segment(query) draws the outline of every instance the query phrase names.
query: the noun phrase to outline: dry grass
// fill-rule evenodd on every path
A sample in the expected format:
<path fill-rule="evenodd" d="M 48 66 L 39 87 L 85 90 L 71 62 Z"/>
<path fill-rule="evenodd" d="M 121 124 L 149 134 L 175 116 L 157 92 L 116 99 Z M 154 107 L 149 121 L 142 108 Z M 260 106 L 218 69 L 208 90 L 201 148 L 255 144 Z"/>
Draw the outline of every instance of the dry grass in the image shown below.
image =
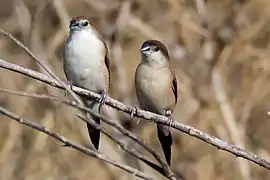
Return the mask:
<path fill-rule="evenodd" d="M 62 54 L 63 46 L 68 30 L 68 22 L 71 16 L 83 15 L 88 17 L 96 23 L 109 45 L 112 65 L 112 82 L 110 95 L 115 98 L 128 104 L 137 104 L 133 83 L 134 71 L 139 61 L 139 47 L 144 40 L 156 38 L 166 43 L 169 49 L 179 82 L 179 102 L 174 116 L 177 120 L 194 126 L 231 143 L 236 144 L 264 157 L 270 160 L 269 119 L 267 112 L 270 108 L 270 80 L 269 76 L 270 66 L 269 58 L 270 36 L 270 2 L 266 0 L 142 0 L 125 1 L 121 0 L 12 0 L 1 0 L 0 5 L 0 17 L 1 27 L 12 33 L 26 44 L 42 59 L 48 63 L 55 73 L 64 79 L 62 67 Z M 117 169 L 72 150 L 61 147 L 58 143 L 47 137 L 8 120 L 1 115 L 0 135 L 0 179 L 70 179 L 127 179 L 131 177 Z M 174 131 L 174 141 L 172 159 L 172 166 L 175 171 L 181 173 L 186 179 L 203 180 L 215 179 L 219 180 L 228 179 L 232 180 L 247 179 L 270 179 L 270 172 L 247 161 L 238 159 L 230 154 L 222 152 L 200 141 Z M 83 144 L 88 145 L 88 140 L 85 124 L 74 120 L 74 111 L 63 105 L 51 102 L 11 96 L 1 93 L 0 104 L 25 117 L 35 120 L 49 128 Z M 49 93 L 63 96 L 64 93 L 35 81 L 8 71 L 0 69 L 0 87 L 21 90 L 29 92 Z M 25 53 L 4 36 L 0 36 L 0 54 L 3 59 L 38 70 L 42 71 Z M 149 124 L 132 122 L 124 115 L 110 111 L 111 115 L 117 116 L 120 121 L 131 130 L 142 137 L 161 153 L 159 144 L 156 138 L 156 132 L 153 124 Z M 100 150 L 114 159 L 136 165 L 132 160 L 110 141 L 103 136 Z M 141 165 L 142 170 L 151 172 L 145 166 Z M 159 175 L 155 175 L 157 179 L 163 179 Z"/>

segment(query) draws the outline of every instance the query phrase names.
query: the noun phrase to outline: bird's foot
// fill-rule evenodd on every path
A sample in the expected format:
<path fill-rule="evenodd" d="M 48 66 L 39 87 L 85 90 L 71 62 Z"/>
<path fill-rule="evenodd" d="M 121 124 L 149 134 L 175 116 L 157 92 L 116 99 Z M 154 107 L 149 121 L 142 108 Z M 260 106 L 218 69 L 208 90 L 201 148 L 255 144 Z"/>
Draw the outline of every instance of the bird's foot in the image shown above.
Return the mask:
<path fill-rule="evenodd" d="M 137 113 L 137 106 L 136 105 L 130 108 L 130 115 L 131 119 L 133 119 L 135 114 Z"/>
<path fill-rule="evenodd" d="M 61 143 L 61 147 L 68 147 L 71 146 L 66 143 L 62 144 Z"/>
<path fill-rule="evenodd" d="M 169 123 L 169 127 L 175 126 L 174 125 L 174 121 L 171 115 L 170 117 L 169 115 L 168 119 Z"/>
<path fill-rule="evenodd" d="M 101 92 L 101 96 L 99 100 L 100 105 L 104 105 L 107 97 L 108 97 L 108 93 L 104 90 Z"/>
<path fill-rule="evenodd" d="M 130 112 L 130 116 L 132 120 L 134 118 L 136 113 L 137 113 L 138 109 L 138 107 L 136 105 L 130 108 L 131 109 Z M 140 121 L 138 117 L 137 123 L 138 125 Z"/>
<path fill-rule="evenodd" d="M 74 84 L 70 81 L 68 81 L 68 86 L 72 91 L 73 85 Z"/>
<path fill-rule="evenodd" d="M 67 84 L 69 88 L 73 91 L 73 83 L 71 81 L 67 81 Z M 68 91 L 66 90 L 65 89 L 65 94 L 63 95 L 67 96 L 68 95 Z"/>
<path fill-rule="evenodd" d="M 174 125 L 174 121 L 172 115 L 172 111 L 170 110 L 168 110 L 164 113 L 166 114 L 164 115 L 168 117 L 169 127 L 170 127 Z"/>

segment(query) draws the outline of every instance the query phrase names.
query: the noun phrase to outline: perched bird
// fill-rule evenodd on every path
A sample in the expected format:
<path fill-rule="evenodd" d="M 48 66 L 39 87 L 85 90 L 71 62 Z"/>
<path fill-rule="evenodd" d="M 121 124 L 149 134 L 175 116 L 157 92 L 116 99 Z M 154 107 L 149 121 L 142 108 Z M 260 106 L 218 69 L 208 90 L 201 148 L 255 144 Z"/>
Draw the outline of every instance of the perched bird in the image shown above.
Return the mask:
<path fill-rule="evenodd" d="M 100 102 L 97 102 L 92 99 L 82 97 L 83 101 L 87 107 L 100 114 L 100 109 L 106 97 L 109 88 L 110 74 L 109 61 L 108 50 L 106 45 L 100 34 L 91 22 L 84 17 L 80 16 L 71 20 L 69 26 L 69 35 L 67 40 L 65 44 L 64 55 L 63 68 L 64 66 L 64 72 L 69 84 L 73 85 L 93 91 L 101 94 L 101 98 Z M 98 151 L 99 146 L 100 136 L 100 131 L 94 129 L 91 125 L 87 123 L 88 132 L 92 143 Z M 87 112 L 87 117 L 93 120 L 100 125 L 100 119 L 95 117 L 88 113 Z"/>
<path fill-rule="evenodd" d="M 164 44 L 159 41 L 155 40 L 148 40 L 143 43 L 140 50 L 141 54 L 141 61 L 136 70 L 135 77 L 135 86 L 136 90 L 137 98 L 142 109 L 156 113 L 162 115 L 167 116 L 171 124 L 173 122 L 172 115 L 174 109 L 176 105 L 178 97 L 177 90 L 177 81 L 174 73 L 171 67 L 170 62 L 169 55 L 167 49 Z M 170 127 L 161 124 L 157 124 L 157 130 L 158 138 L 161 144 L 166 160 L 169 165 L 171 164 L 171 152 L 172 138 L 170 130 Z"/>

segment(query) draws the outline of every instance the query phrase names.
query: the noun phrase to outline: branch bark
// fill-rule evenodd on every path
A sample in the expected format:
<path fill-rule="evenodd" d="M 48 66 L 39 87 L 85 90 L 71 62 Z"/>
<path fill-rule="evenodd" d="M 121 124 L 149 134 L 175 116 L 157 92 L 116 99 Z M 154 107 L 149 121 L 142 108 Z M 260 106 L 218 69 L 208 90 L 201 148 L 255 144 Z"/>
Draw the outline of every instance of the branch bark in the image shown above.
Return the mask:
<path fill-rule="evenodd" d="M 11 40 L 18 46 L 24 50 L 38 65 L 42 68 L 54 79 L 60 84 L 62 85 L 65 90 L 66 88 L 66 90 L 79 104 L 83 104 L 80 98 L 76 96 L 76 95 L 69 87 L 69 86 L 62 82 L 59 77 L 55 75 L 45 63 L 38 59 L 38 57 L 25 45 L 13 36 L 13 35 L 1 28 L 0 29 L 0 33 L 6 36 Z"/>
<path fill-rule="evenodd" d="M 199 130 L 191 126 L 182 124 L 178 122 L 174 121 L 171 127 L 175 129 L 205 142 L 214 146 L 223 151 L 226 151 L 230 153 L 235 155 L 236 157 L 240 157 L 250 161 L 269 170 L 270 170 L 270 162 L 263 158 L 253 153 L 247 151 L 237 146 L 228 143 L 218 138 L 206 133 Z M 0 67 L 25 75 L 45 83 L 57 88 L 64 89 L 64 87 L 60 83 L 53 79 L 45 75 L 35 71 L 17 65 L 0 59 Z M 139 109 L 138 109 L 133 115 L 137 117 L 149 121 L 166 125 L 170 125 L 167 117 Z M 105 104 L 110 106 L 116 109 L 124 112 L 130 114 L 133 112 L 133 107 L 124 104 L 109 97 L 105 99 Z M 74 86 L 73 91 L 77 94 L 93 98 L 98 101 L 100 97 L 100 95 L 96 93 Z"/>
<path fill-rule="evenodd" d="M 109 133 L 106 129 L 101 126 L 100 126 L 92 121 L 90 121 L 79 115 L 79 119 L 80 118 L 84 121 L 89 123 L 95 128 L 99 130 L 108 137 L 115 142 L 120 145 L 121 148 L 125 151 L 126 151 L 138 159 L 142 161 L 152 168 L 157 171 L 162 175 L 168 178 L 168 179 L 175 180 L 180 179 L 174 175 L 170 168 L 165 161 L 161 159 L 154 149 L 153 149 L 148 145 L 141 139 L 130 132 L 120 125 L 118 124 L 116 120 L 111 120 L 104 116 L 98 113 L 96 113 L 90 109 L 77 103 L 74 101 L 66 99 L 62 99 L 56 96 L 55 96 L 44 94 L 29 93 L 10 90 L 0 88 L 0 92 L 2 92 L 20 96 L 30 97 L 34 98 L 45 99 L 60 102 L 79 109 L 80 110 L 90 113 L 99 118 L 106 123 L 120 131 L 123 135 L 128 137 L 130 138 L 143 147 L 154 156 L 157 161 L 162 165 L 162 167 L 150 161 L 144 156 L 143 156 L 132 148 L 128 147 L 123 143 Z"/>
<path fill-rule="evenodd" d="M 52 77 L 52 81 L 53 79 L 59 86 L 60 87 L 66 90 L 73 98 L 80 107 L 83 108 L 85 107 L 81 100 L 70 88 L 70 87 L 60 80 L 51 70 L 47 65 L 46 63 L 38 59 L 38 58 L 30 49 L 17 39 L 11 34 L 0 28 L 0 33 L 1 33 L 6 36 L 10 39 L 17 45 L 21 48 L 39 65 L 48 73 L 48 75 Z M 154 149 L 147 145 L 140 139 L 131 133 L 120 126 L 119 125 L 115 126 L 122 134 L 126 135 L 135 141 L 142 146 L 154 156 L 157 161 L 161 164 L 162 168 L 165 171 L 160 171 L 160 173 L 164 175 L 170 179 L 177 179 L 173 173 L 172 172 L 168 164 L 163 160 L 160 157 L 155 151 Z M 151 162 L 146 160 L 142 162 L 144 162 L 151 166 L 152 165 L 156 165 Z M 151 167 L 158 171 L 158 166 L 153 166 Z M 94 113 L 90 111 L 90 113 L 92 113 L 93 114 Z M 111 125 L 113 124 L 109 123 L 107 123 Z M 101 97 L 97 98 L 100 99 L 100 98 Z"/>
<path fill-rule="evenodd" d="M 63 143 L 66 147 L 71 147 L 69 148 L 75 149 L 87 155 L 98 159 L 106 162 L 127 172 L 143 179 L 148 180 L 153 180 L 155 179 L 142 172 L 137 170 L 137 169 L 131 167 L 120 163 L 110 159 L 106 156 L 98 152 L 99 151 L 89 149 L 78 144 L 56 133 L 55 133 L 40 125 L 31 121 L 25 119 L 15 114 L 0 106 L 0 113 L 14 120 L 19 123 L 29 127 L 45 134 Z"/>

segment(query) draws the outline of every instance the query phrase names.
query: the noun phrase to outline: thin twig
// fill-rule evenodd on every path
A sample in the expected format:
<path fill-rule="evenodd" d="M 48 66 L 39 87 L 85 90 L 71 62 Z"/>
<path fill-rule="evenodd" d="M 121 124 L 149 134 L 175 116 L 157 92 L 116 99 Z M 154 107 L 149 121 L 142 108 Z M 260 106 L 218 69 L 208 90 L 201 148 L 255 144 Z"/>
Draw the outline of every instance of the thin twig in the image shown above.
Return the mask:
<path fill-rule="evenodd" d="M 123 49 L 121 44 L 122 44 L 123 40 L 124 28 L 127 24 L 129 17 L 132 2 L 128 0 L 125 0 L 121 5 L 118 11 L 118 14 L 115 22 L 114 29 L 114 40 L 111 42 L 113 43 L 111 47 L 111 54 L 114 60 L 115 71 L 117 82 L 117 90 L 116 90 L 121 97 L 122 102 L 126 104 L 132 104 L 131 97 L 131 91 L 130 87 L 128 83 L 127 73 L 124 59 L 123 58 Z M 123 155 L 125 162 L 126 162 L 133 167 L 137 167 L 135 168 L 140 169 L 142 168 L 138 162 L 138 159 L 134 158 L 129 155 L 125 154 Z M 128 122 L 129 121 L 130 122 L 130 118 L 131 117 L 126 114 L 125 113 L 122 119 L 122 124 L 124 124 Z M 133 147 L 135 142 L 130 139 L 126 138 L 125 137 L 126 144 L 128 144 Z M 129 123 L 132 126 L 129 126 L 129 129 L 132 133 L 133 129 L 132 123 Z"/>
<path fill-rule="evenodd" d="M 106 156 L 98 152 L 99 151 L 89 149 L 78 144 L 62 136 L 47 129 L 47 128 L 40 125 L 31 121 L 25 119 L 15 114 L 0 106 L 0 113 L 5 116 L 6 116 L 19 123 L 29 127 L 45 134 L 52 137 L 57 140 L 63 143 L 66 147 L 71 147 L 69 148 L 75 149 L 89 156 L 99 159 L 108 163 L 125 171 L 136 176 L 146 180 L 155 180 L 149 176 L 148 175 L 129 166 L 120 163 L 110 159 Z"/>
<path fill-rule="evenodd" d="M 216 147 L 221 150 L 226 151 L 237 156 L 237 157 L 241 157 L 261 166 L 269 170 L 270 170 L 270 162 L 255 154 L 247 151 L 237 146 L 228 143 L 218 138 L 203 132 L 191 126 L 182 124 L 178 122 L 174 121 L 171 127 L 203 141 Z M 37 72 L 20 66 L 12 63 L 10 63 L 0 59 L 0 67 L 22 74 L 43 82 L 57 88 L 64 89 L 64 87 L 56 81 L 47 76 Z M 144 119 L 148 121 L 153 121 L 160 124 L 169 125 L 168 118 L 160 115 L 139 109 L 134 114 L 134 116 Z M 118 110 L 131 114 L 133 107 L 124 104 L 112 98 L 108 97 L 105 101 L 105 105 L 106 104 Z M 97 100 L 100 98 L 100 94 L 99 94 L 74 86 L 73 89 L 77 94 L 83 95 Z"/>
<path fill-rule="evenodd" d="M 117 121 L 110 120 L 106 117 L 98 113 L 96 113 L 90 109 L 84 106 L 83 107 L 77 104 L 74 101 L 66 99 L 60 99 L 59 97 L 45 94 L 41 94 L 33 93 L 22 92 L 6 89 L 0 88 L 0 92 L 2 92 L 20 96 L 30 97 L 34 98 L 45 99 L 59 102 L 64 103 L 68 105 L 90 113 L 104 121 L 106 123 L 120 131 L 122 134 L 130 138 L 142 146 L 152 154 L 157 160 L 160 164 L 166 164 L 166 162 L 161 159 L 154 150 L 155 149 L 150 148 L 145 142 L 124 128 L 120 125 L 115 122 Z M 109 133 L 108 134 L 107 130 L 93 121 L 89 121 L 89 120 L 84 118 L 79 115 L 79 118 L 83 120 L 85 122 L 89 123 L 95 128 L 99 130 L 115 142 L 120 145 L 121 148 L 142 161 L 166 177 L 173 180 L 178 178 L 173 175 L 175 174 L 173 174 L 168 166 L 161 167 L 146 159 L 147 158 L 141 155 L 132 148 L 127 147 L 125 144 L 118 140 Z"/>
<path fill-rule="evenodd" d="M 224 119 L 224 121 L 231 136 L 232 140 L 232 142 L 241 147 L 245 147 L 244 144 L 243 137 L 242 139 L 243 134 L 241 130 L 239 130 L 240 127 L 238 126 L 236 121 L 235 118 L 235 114 L 228 100 L 227 95 L 224 88 L 222 83 L 220 74 L 218 69 L 214 69 L 212 73 L 212 81 L 214 92 L 216 99 L 220 106 L 220 109 Z M 249 164 L 245 161 L 238 159 L 239 167 L 243 177 L 243 179 L 248 180 L 250 179 L 250 171 Z"/>
<path fill-rule="evenodd" d="M 17 45 L 21 48 L 37 63 L 54 79 L 62 85 L 65 90 L 67 90 L 67 91 L 78 103 L 83 104 L 79 97 L 77 97 L 75 93 L 63 82 L 54 74 L 46 64 L 39 60 L 35 54 L 26 46 L 21 42 L 13 36 L 13 35 L 1 28 L 0 29 L 0 33 L 4 35 L 10 39 Z"/>
<path fill-rule="evenodd" d="M 53 78 L 61 85 L 63 86 L 61 87 L 68 91 L 75 100 L 82 106 L 84 106 L 80 98 L 78 98 L 76 94 L 64 83 L 57 77 L 43 61 L 39 60 L 35 54 L 26 46 L 21 42 L 9 33 L 0 28 L 0 33 L 4 34 L 6 36 L 14 42 L 21 48 L 28 53 L 30 57 L 31 57 Z M 151 148 L 141 141 L 140 142 L 138 138 L 137 141 L 141 145 L 152 154 L 161 165 L 164 170 L 165 174 L 169 177 L 173 177 L 173 174 L 168 165 L 165 161 L 163 161 L 155 151 L 155 150 Z M 127 131 L 126 131 L 126 132 L 130 133 Z M 135 137 L 134 135 L 133 138 Z M 123 134 L 123 131 L 122 132 Z M 132 136 L 131 137 L 132 139 Z M 91 145 L 92 147 L 92 144 Z"/>
<path fill-rule="evenodd" d="M 108 132 L 105 128 L 92 121 L 90 121 L 80 115 L 77 115 L 79 118 L 88 123 L 89 123 L 95 128 L 99 130 L 113 141 L 118 144 L 119 144 L 121 148 L 147 164 L 148 165 L 159 172 L 166 177 L 162 168 L 156 164 L 148 160 L 147 159 L 147 158 L 136 151 L 135 149 L 127 147 L 125 144 L 120 141 L 115 137 Z M 65 100 L 67 99 L 62 99 L 56 96 L 45 94 L 30 93 L 17 91 L 8 89 L 0 88 L 0 92 L 7 93 L 13 95 L 21 96 L 26 97 L 36 98 L 49 100 L 64 103 L 71 106 L 71 104 L 75 104 L 76 107 L 76 103 L 71 101 Z"/>
<path fill-rule="evenodd" d="M 5 61 L 0 59 L 0 67 L 2 67 L 16 72 L 20 72 L 20 73 L 49 84 L 54 87 L 57 87 L 63 89 L 63 86 L 59 83 L 53 79 L 47 76 L 32 70 L 19 66 L 15 64 L 9 63 Z M 172 174 L 172 173 L 169 167 L 166 162 L 162 160 L 156 152 L 155 150 L 148 146 L 140 139 L 125 129 L 121 127 L 121 126 L 111 122 L 112 121 L 107 121 L 107 123 L 111 125 L 115 125 L 115 129 L 116 127 L 122 134 L 127 135 L 132 139 L 142 146 L 153 155 L 156 159 L 162 166 L 163 167 L 166 174 L 169 178 Z M 131 113 L 133 108 L 134 107 L 129 107 L 124 104 L 109 97 L 105 100 L 106 103 L 111 102 L 113 103 L 109 105 L 117 109 L 127 113 Z M 100 94 L 99 94 L 89 91 L 83 89 L 75 86 L 71 88 L 77 93 L 81 95 L 86 95 L 93 98 L 97 101 L 100 99 Z M 96 114 L 91 112 L 89 112 L 95 115 L 96 117 Z M 89 93 L 93 94 L 89 96 L 88 92 Z"/>
<path fill-rule="evenodd" d="M 166 177 L 166 175 L 161 167 L 154 163 L 150 161 L 144 156 L 131 147 L 129 147 L 125 144 L 120 141 L 106 130 L 105 128 L 97 124 L 98 123 L 91 122 L 86 118 L 80 115 L 77 115 L 79 118 L 86 122 L 91 124 L 94 127 L 99 130 L 109 138 L 120 146 L 122 150 L 126 151 L 127 152 L 136 158 L 142 161 L 148 165 L 152 168 L 159 172 Z"/>

